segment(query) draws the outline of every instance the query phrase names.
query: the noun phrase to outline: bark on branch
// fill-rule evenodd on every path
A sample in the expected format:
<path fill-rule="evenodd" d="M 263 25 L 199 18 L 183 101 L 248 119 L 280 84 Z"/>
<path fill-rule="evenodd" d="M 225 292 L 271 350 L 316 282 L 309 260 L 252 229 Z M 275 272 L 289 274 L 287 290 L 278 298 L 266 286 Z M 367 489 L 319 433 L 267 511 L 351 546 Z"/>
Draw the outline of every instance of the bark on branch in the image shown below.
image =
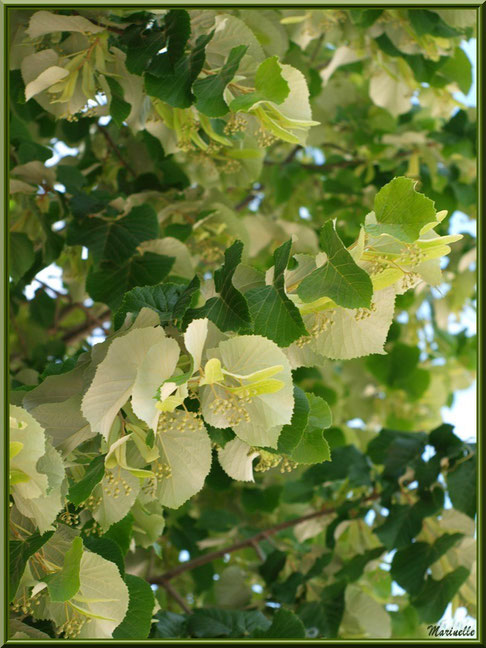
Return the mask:
<path fill-rule="evenodd" d="M 264 540 L 269 536 L 273 535 L 283 530 L 297 525 L 305 521 L 332 514 L 336 512 L 336 506 L 331 507 L 324 507 L 314 512 L 279 523 L 252 536 L 216 551 L 199 556 L 193 559 L 167 571 L 161 575 L 150 579 L 151 584 L 157 584 L 165 587 L 170 580 L 183 573 L 199 567 L 225 555 L 250 546 L 254 547 L 259 542 Z M 356 507 L 368 502 L 376 500 L 380 497 L 380 493 L 374 492 L 368 496 L 361 499 L 356 502 Z"/>

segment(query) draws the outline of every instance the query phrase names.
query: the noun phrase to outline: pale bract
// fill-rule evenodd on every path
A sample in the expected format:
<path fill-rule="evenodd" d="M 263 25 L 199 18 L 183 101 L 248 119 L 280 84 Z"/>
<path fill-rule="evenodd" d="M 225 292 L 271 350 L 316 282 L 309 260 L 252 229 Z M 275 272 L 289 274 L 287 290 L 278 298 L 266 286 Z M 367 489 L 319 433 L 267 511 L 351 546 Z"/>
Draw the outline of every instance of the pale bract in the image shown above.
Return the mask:
<path fill-rule="evenodd" d="M 209 472 L 211 464 L 211 442 L 201 419 L 191 412 L 185 412 L 180 409 L 173 412 L 165 412 L 161 414 L 158 424 L 156 439 L 156 446 L 159 451 L 159 457 L 150 465 L 155 477 L 146 481 L 144 490 L 163 505 L 172 508 L 177 508 L 201 489 Z"/>
<path fill-rule="evenodd" d="M 163 328 L 149 328 L 132 329 L 127 334 L 113 340 L 103 361 L 99 364 L 94 378 L 82 401 L 82 411 L 94 431 L 99 432 L 107 439 L 113 420 L 120 409 L 133 393 L 134 398 L 133 405 L 135 413 L 149 425 L 153 425 L 157 418 L 158 412 L 155 406 L 154 396 L 158 386 L 172 374 L 177 360 L 176 356 L 175 341 L 166 339 Z"/>
<path fill-rule="evenodd" d="M 243 335 L 221 342 L 216 349 L 208 350 L 208 356 L 219 358 L 225 377 L 225 382 L 201 386 L 200 391 L 202 413 L 206 421 L 211 425 L 218 428 L 232 427 L 240 439 L 252 445 L 276 447 L 282 426 L 290 422 L 294 404 L 290 365 L 283 351 L 273 342 L 261 336 L 251 335 Z"/>
<path fill-rule="evenodd" d="M 43 429 L 26 410 L 16 406 L 10 406 L 10 482 L 11 492 L 15 503 L 20 513 L 34 521 L 41 533 L 51 529 L 53 523 L 62 507 L 62 488 L 65 477 L 65 470 L 62 458 L 46 437 Z"/>
<path fill-rule="evenodd" d="M 218 450 L 218 459 L 224 471 L 232 478 L 238 481 L 254 482 L 253 469 L 253 460 L 258 456 L 258 452 L 246 443 L 237 438 L 226 443 L 225 447 Z"/>

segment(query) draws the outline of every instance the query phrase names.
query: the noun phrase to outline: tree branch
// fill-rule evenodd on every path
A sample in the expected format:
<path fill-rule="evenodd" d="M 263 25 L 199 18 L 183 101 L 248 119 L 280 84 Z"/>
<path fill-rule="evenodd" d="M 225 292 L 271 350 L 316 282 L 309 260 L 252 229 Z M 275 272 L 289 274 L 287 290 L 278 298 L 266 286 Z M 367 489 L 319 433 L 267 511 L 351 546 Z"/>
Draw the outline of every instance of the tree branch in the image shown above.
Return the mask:
<path fill-rule="evenodd" d="M 62 336 L 61 340 L 67 344 L 73 344 L 82 338 L 87 337 L 92 330 L 99 327 L 101 323 L 111 318 L 111 310 L 107 309 L 98 316 L 97 316 L 95 321 L 89 319 L 85 322 L 77 327 L 76 327 L 65 332 Z"/>
<path fill-rule="evenodd" d="M 283 530 L 297 525 L 305 521 L 332 514 L 336 512 L 336 507 L 324 507 L 317 511 L 279 523 L 274 526 L 262 531 L 255 535 L 235 543 L 229 546 L 219 550 L 199 556 L 174 568 L 169 570 L 158 577 L 151 578 L 151 584 L 159 584 L 164 586 L 167 582 L 180 574 L 198 567 L 214 560 L 228 554 L 250 546 L 255 547 L 255 544 Z M 356 502 L 357 506 L 379 498 L 380 494 L 374 491 L 373 493 Z"/>
<path fill-rule="evenodd" d="M 157 583 L 166 589 L 167 593 L 176 601 L 186 614 L 192 614 L 192 611 L 183 598 L 173 587 L 169 582 L 165 580 Z"/>
<path fill-rule="evenodd" d="M 107 129 L 99 124 L 97 124 L 97 128 L 102 134 L 106 140 L 109 146 L 113 151 L 121 163 L 134 178 L 136 177 L 136 173 L 130 165 L 123 157 L 118 147 L 112 138 Z"/>

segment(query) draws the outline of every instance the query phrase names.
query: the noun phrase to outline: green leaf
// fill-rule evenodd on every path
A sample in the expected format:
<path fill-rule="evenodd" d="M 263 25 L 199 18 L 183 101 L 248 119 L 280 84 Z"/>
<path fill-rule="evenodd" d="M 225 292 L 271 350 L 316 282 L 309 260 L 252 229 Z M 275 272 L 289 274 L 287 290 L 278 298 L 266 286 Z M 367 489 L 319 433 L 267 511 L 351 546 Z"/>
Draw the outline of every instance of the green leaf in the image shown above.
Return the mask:
<path fill-rule="evenodd" d="M 43 579 L 47 584 L 51 601 L 63 602 L 73 598 L 80 588 L 80 566 L 83 553 L 83 543 L 81 537 L 76 537 L 73 541 L 71 546 L 64 556 L 63 566 L 60 572 L 48 575 Z"/>
<path fill-rule="evenodd" d="M 119 308 L 114 317 L 114 326 L 115 330 L 119 328 L 125 320 L 127 313 L 131 313 L 136 316 L 142 308 L 146 307 L 150 308 L 159 314 L 161 324 L 164 325 L 176 319 L 182 318 L 190 304 L 192 297 L 199 288 L 199 279 L 196 276 L 188 285 L 180 284 L 166 283 L 161 285 L 136 287 L 125 294 Z"/>
<path fill-rule="evenodd" d="M 182 57 L 173 63 L 168 52 L 158 55 L 153 59 L 145 76 L 145 88 L 148 95 L 158 98 L 174 107 L 181 108 L 187 108 L 192 104 L 194 97 L 191 90 L 192 84 L 201 71 L 205 60 L 205 47 L 212 38 L 212 34 L 199 36 L 193 49 L 190 54 Z"/>
<path fill-rule="evenodd" d="M 301 620 L 291 611 L 287 609 L 279 609 L 274 615 L 271 626 L 266 630 L 256 630 L 252 636 L 257 638 L 272 639 L 305 639 L 305 629 Z"/>
<path fill-rule="evenodd" d="M 328 404 L 324 399 L 309 392 L 306 396 L 309 402 L 310 408 L 308 420 L 308 427 L 314 427 L 322 429 L 329 428 L 332 424 L 332 414 Z"/>
<path fill-rule="evenodd" d="M 279 63 L 277 56 L 273 56 L 262 62 L 258 68 L 255 77 L 255 92 L 240 95 L 231 102 L 231 109 L 233 112 L 249 110 L 254 104 L 260 101 L 271 101 L 275 103 L 280 104 L 288 97 L 290 89 L 288 84 L 282 75 L 282 69 Z"/>
<path fill-rule="evenodd" d="M 239 611 L 204 608 L 193 610 L 193 613 L 187 618 L 187 628 L 190 635 L 199 638 L 208 638 L 229 637 L 233 638 L 246 636 L 257 629 L 266 629 L 271 623 L 258 611 Z"/>
<path fill-rule="evenodd" d="M 269 553 L 264 562 L 259 568 L 258 570 L 267 585 L 271 585 L 278 577 L 279 574 L 284 567 L 287 559 L 287 554 L 277 549 L 276 549 Z"/>
<path fill-rule="evenodd" d="M 265 99 L 280 104 L 289 96 L 289 85 L 282 75 L 282 70 L 277 56 L 272 56 L 261 63 L 257 70 L 255 77 L 255 87 L 257 92 Z"/>
<path fill-rule="evenodd" d="M 414 537 L 418 534 L 422 526 L 422 521 L 424 516 L 420 506 L 416 504 L 412 506 L 404 505 L 395 505 L 390 508 L 389 514 L 384 523 L 375 529 L 375 533 L 387 548 L 391 550 L 395 548 L 399 549 L 409 544 Z"/>
<path fill-rule="evenodd" d="M 241 60 L 248 48 L 246 45 L 241 45 L 232 48 L 225 63 L 217 74 L 211 75 L 203 79 L 196 80 L 193 87 L 193 91 L 196 98 L 196 108 L 201 112 L 211 117 L 218 117 L 222 116 L 228 112 L 228 107 L 223 97 L 224 90 L 236 73 Z"/>
<path fill-rule="evenodd" d="M 177 61 L 183 54 L 188 40 L 191 33 L 190 15 L 186 10 L 178 9 L 171 9 L 164 17 L 164 28 L 166 39 L 167 54 L 172 62 Z"/>
<path fill-rule="evenodd" d="M 332 423 L 332 415 L 327 402 L 323 399 L 311 393 L 306 394 L 309 405 L 308 423 L 299 442 L 290 455 L 292 460 L 305 464 L 314 463 L 319 463 L 332 460 L 329 446 L 323 435 L 323 429 L 329 427 Z"/>
<path fill-rule="evenodd" d="M 49 531 L 41 535 L 37 533 L 33 534 L 24 541 L 13 540 L 9 541 L 9 602 L 13 601 L 21 578 L 25 570 L 28 559 L 40 549 L 52 536 L 55 531 Z"/>
<path fill-rule="evenodd" d="M 358 580 L 362 575 L 367 564 L 371 561 L 376 559 L 382 555 L 385 550 L 385 547 L 376 547 L 361 554 L 357 554 L 347 561 L 341 569 L 337 571 L 335 575 L 336 579 L 341 579 L 347 582 L 352 582 Z"/>
<path fill-rule="evenodd" d="M 450 80 L 455 81 L 463 94 L 467 95 L 469 92 L 473 81 L 472 70 L 472 65 L 467 55 L 461 47 L 456 47 L 453 57 L 449 57 L 441 68 L 441 73 L 448 77 Z"/>
<path fill-rule="evenodd" d="M 309 636 L 315 637 L 320 636 L 327 638 L 336 638 L 344 611 L 345 606 L 344 601 L 344 584 L 341 582 L 324 588 L 322 596 L 322 602 L 317 601 L 305 603 L 298 608 L 297 612 L 305 627 Z"/>
<path fill-rule="evenodd" d="M 353 445 L 338 447 L 333 449 L 333 460 L 310 468 L 304 473 L 303 478 L 306 481 L 317 485 L 329 481 L 348 478 L 351 484 L 357 485 L 370 485 L 370 466 L 365 456 Z"/>
<path fill-rule="evenodd" d="M 307 425 L 310 409 L 309 400 L 305 392 L 294 384 L 294 407 L 291 422 L 283 427 L 279 436 L 277 449 L 279 454 L 291 454 L 300 441 Z"/>
<path fill-rule="evenodd" d="M 460 533 L 444 534 L 438 538 L 433 545 L 423 542 L 414 542 L 409 546 L 399 550 L 394 555 L 391 567 L 391 575 L 396 582 L 411 595 L 415 595 L 419 593 L 424 584 L 424 580 L 427 569 L 459 541 L 464 536 Z"/>
<path fill-rule="evenodd" d="M 464 442 L 458 436 L 453 433 L 454 426 L 444 423 L 430 432 L 429 437 L 429 443 L 433 446 L 440 457 L 454 457 L 461 453 L 464 446 Z"/>
<path fill-rule="evenodd" d="M 396 343 L 391 352 L 384 356 L 377 355 L 371 356 L 367 359 L 367 365 L 371 372 L 377 377 L 382 373 L 388 374 L 383 382 L 387 383 L 391 388 L 404 390 L 412 401 L 418 400 L 426 391 L 430 383 L 430 372 L 415 366 L 409 366 L 407 355 L 413 352 L 415 358 L 415 365 L 418 361 L 420 350 L 417 348 Z"/>
<path fill-rule="evenodd" d="M 10 262 L 9 273 L 14 283 L 17 283 L 33 264 L 35 259 L 33 244 L 32 243 L 26 234 L 19 232 L 10 232 L 9 237 L 9 260 Z"/>
<path fill-rule="evenodd" d="M 86 281 L 86 290 L 94 301 L 106 303 L 113 311 L 120 307 L 124 294 L 129 290 L 137 286 L 147 286 L 158 284 L 169 274 L 174 262 L 174 258 L 149 252 L 142 255 L 135 255 L 126 263 L 118 266 L 110 262 L 104 262 L 90 271 Z"/>
<path fill-rule="evenodd" d="M 149 583 L 142 579 L 134 575 L 126 574 L 124 578 L 129 594 L 129 604 L 127 612 L 122 622 L 113 632 L 113 638 L 120 639 L 130 639 L 134 640 L 147 639 L 150 631 L 151 625 L 152 613 L 155 603 L 154 595 Z"/>
<path fill-rule="evenodd" d="M 187 621 L 186 617 L 166 610 L 159 610 L 155 616 L 156 623 L 153 627 L 151 638 L 179 638 L 186 635 L 186 625 Z"/>
<path fill-rule="evenodd" d="M 223 532 L 228 531 L 238 525 L 238 518 L 232 513 L 223 509 L 212 508 L 210 509 L 204 509 L 201 514 L 197 522 L 196 527 L 210 531 Z"/>
<path fill-rule="evenodd" d="M 424 451 L 427 438 L 424 433 L 411 433 L 382 429 L 379 434 L 372 439 L 368 445 L 367 449 L 367 453 L 374 463 L 385 466 L 384 474 L 387 478 L 396 479 L 402 475 L 405 471 L 407 466 L 414 460 L 420 458 Z"/>
<path fill-rule="evenodd" d="M 459 461 L 449 469 L 446 476 L 446 480 L 448 491 L 453 507 L 474 519 L 476 512 L 476 483 L 477 485 L 476 454 L 465 461 Z"/>
<path fill-rule="evenodd" d="M 102 536 L 98 537 L 91 535 L 83 537 L 84 546 L 90 551 L 113 563 L 117 566 L 121 576 L 123 577 L 125 573 L 125 569 L 124 558 L 120 546 L 114 540 L 107 537 L 107 533 Z"/>
<path fill-rule="evenodd" d="M 44 289 L 37 290 L 33 299 L 29 301 L 29 313 L 32 320 L 37 322 L 46 328 L 49 328 L 53 325 L 56 311 L 56 300 L 50 297 Z"/>
<path fill-rule="evenodd" d="M 374 208 L 377 224 L 367 224 L 364 229 L 371 234 L 378 235 L 385 233 L 403 241 L 412 243 L 417 239 L 423 226 L 436 221 L 436 212 L 433 201 L 415 190 L 416 181 L 409 178 L 399 177 L 394 179 L 382 188 L 375 196 Z"/>
<path fill-rule="evenodd" d="M 299 443 L 293 451 L 291 455 L 291 459 L 302 464 L 318 463 L 331 460 L 331 454 L 329 446 L 323 435 L 322 429 L 307 427 Z"/>
<path fill-rule="evenodd" d="M 272 588 L 272 594 L 279 602 L 287 604 L 294 604 L 297 594 L 298 587 L 304 582 L 304 575 L 300 572 L 292 572 L 284 582 L 275 583 Z"/>
<path fill-rule="evenodd" d="M 469 570 L 462 565 L 448 574 L 438 581 L 429 576 L 424 587 L 416 597 L 410 601 L 417 611 L 422 622 L 427 623 L 437 623 L 441 618 L 445 611 L 448 604 L 458 591 L 469 575 Z"/>
<path fill-rule="evenodd" d="M 94 487 L 100 482 L 103 477 L 105 469 L 104 465 L 105 455 L 97 455 L 91 462 L 82 479 L 70 486 L 67 497 L 74 505 L 78 506 L 89 497 Z"/>
<path fill-rule="evenodd" d="M 253 323 L 253 329 L 255 333 L 263 335 L 274 341 L 281 347 L 285 347 L 307 333 L 303 320 L 297 307 L 286 295 L 284 281 L 284 273 L 288 264 L 292 242 L 290 239 L 274 252 L 274 270 L 273 285 L 252 289 L 245 294 Z"/>
<path fill-rule="evenodd" d="M 220 607 L 228 609 L 243 608 L 250 602 L 252 595 L 251 589 L 247 582 L 247 573 L 242 569 L 236 565 L 230 565 L 221 572 L 220 577 L 214 586 L 215 598 L 216 604 Z"/>
<path fill-rule="evenodd" d="M 350 9 L 348 10 L 353 23 L 359 27 L 366 28 L 370 27 L 380 16 L 384 11 L 381 9 L 368 9 L 360 8 L 358 9 Z"/>
<path fill-rule="evenodd" d="M 413 27 L 418 35 L 421 36 L 429 34 L 437 38 L 452 38 L 460 35 L 461 32 L 448 25 L 435 11 L 414 8 L 409 10 L 408 11 L 408 16 Z"/>
<path fill-rule="evenodd" d="M 65 164 L 60 164 L 57 168 L 57 180 L 66 187 L 66 190 L 73 195 L 80 191 L 87 181 L 86 178 L 78 167 Z"/>
<path fill-rule="evenodd" d="M 109 109 L 114 122 L 119 127 L 121 127 L 126 118 L 129 116 L 131 109 L 131 104 L 124 100 L 123 90 L 119 83 L 112 77 L 104 76 L 109 86 L 111 93 L 111 99 Z"/>
<path fill-rule="evenodd" d="M 143 241 L 158 238 L 158 221 L 156 212 L 149 204 L 143 204 L 135 207 L 125 216 L 120 219 L 92 218 L 83 218 L 72 221 L 68 227 L 67 236 L 67 245 L 82 245 L 87 247 L 91 252 L 96 263 L 103 261 L 111 261 L 116 264 L 123 264 L 135 251 L 138 245 Z"/>
<path fill-rule="evenodd" d="M 339 581 L 324 588 L 321 593 L 321 598 L 323 613 L 325 617 L 329 634 L 328 636 L 335 637 L 337 635 L 344 612 L 345 606 L 345 592 L 346 586 L 343 581 Z"/>
<path fill-rule="evenodd" d="M 101 537 L 107 538 L 115 542 L 120 548 L 123 555 L 127 554 L 129 548 L 132 535 L 132 529 L 134 522 L 133 514 L 129 513 L 121 520 L 112 525 L 106 533 Z"/>
<path fill-rule="evenodd" d="M 276 485 L 263 488 L 243 488 L 241 492 L 241 498 L 244 508 L 251 513 L 262 511 L 269 513 L 273 511 L 278 505 L 282 491 L 282 486 Z"/>
<path fill-rule="evenodd" d="M 321 246 L 328 256 L 326 264 L 316 269 L 302 281 L 297 291 L 300 298 L 305 302 L 310 302 L 325 297 L 331 298 L 337 305 L 352 309 L 357 308 L 370 308 L 373 289 L 369 275 L 357 265 L 337 234 L 331 221 L 327 221 L 320 233 Z"/>
<path fill-rule="evenodd" d="M 165 45 L 165 39 L 163 31 L 156 29 L 142 31 L 143 27 L 136 25 L 130 25 L 125 31 L 122 37 L 122 42 L 126 43 L 127 47 L 126 66 L 127 70 L 133 74 L 141 75 L 152 58 Z"/>
<path fill-rule="evenodd" d="M 203 307 L 189 310 L 186 314 L 187 320 L 203 318 L 208 317 L 222 332 L 231 330 L 236 332 L 250 327 L 251 321 L 247 302 L 243 294 L 234 287 L 232 281 L 236 268 L 241 260 L 243 245 L 242 241 L 235 241 L 225 252 L 225 261 L 222 267 L 214 272 L 215 291 L 220 295 L 209 299 Z"/>

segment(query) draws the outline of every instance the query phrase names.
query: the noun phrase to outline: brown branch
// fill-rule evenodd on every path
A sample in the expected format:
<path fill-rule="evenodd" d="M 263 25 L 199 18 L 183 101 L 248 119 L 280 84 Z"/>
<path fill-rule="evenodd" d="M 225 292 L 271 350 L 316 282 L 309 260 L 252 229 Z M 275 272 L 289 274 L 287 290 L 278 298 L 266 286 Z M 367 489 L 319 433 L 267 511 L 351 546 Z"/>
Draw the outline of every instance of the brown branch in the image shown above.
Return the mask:
<path fill-rule="evenodd" d="M 99 124 L 97 124 L 97 128 L 102 134 L 106 140 L 109 146 L 113 151 L 121 163 L 134 178 L 136 177 L 136 173 L 129 163 L 125 160 L 118 147 L 112 138 L 107 129 Z"/>
<path fill-rule="evenodd" d="M 242 209 L 248 205 L 251 201 L 257 197 L 256 191 L 260 192 L 264 189 L 264 185 L 260 183 L 258 187 L 259 188 L 254 191 L 253 189 L 248 193 L 246 197 L 241 200 L 240 202 L 235 205 L 234 210 L 238 211 Z"/>
<path fill-rule="evenodd" d="M 186 614 L 192 614 L 192 611 L 183 598 L 168 581 L 163 580 L 157 583 L 166 589 L 167 593 L 176 601 Z"/>
<path fill-rule="evenodd" d="M 336 507 L 324 507 L 316 511 L 305 515 L 282 522 L 262 531 L 251 537 L 237 542 L 229 546 L 219 550 L 199 556 L 193 559 L 167 571 L 160 576 L 151 579 L 151 584 L 160 584 L 162 585 L 182 573 L 208 563 L 227 554 L 234 552 L 246 547 L 253 546 L 257 543 L 283 530 L 297 525 L 305 521 L 332 514 L 336 512 Z M 357 506 L 367 502 L 375 500 L 380 497 L 380 493 L 375 492 L 356 502 Z"/>
<path fill-rule="evenodd" d="M 100 326 L 101 323 L 111 318 L 111 310 L 107 309 L 96 318 L 97 321 L 89 320 L 78 326 L 65 332 L 62 336 L 61 340 L 67 344 L 73 344 L 82 338 L 87 337 L 92 330 Z"/>
<path fill-rule="evenodd" d="M 291 162 L 299 151 L 303 149 L 304 148 L 300 145 L 295 145 L 297 146 L 293 147 L 285 159 L 284 159 L 282 164 L 287 164 Z"/>

